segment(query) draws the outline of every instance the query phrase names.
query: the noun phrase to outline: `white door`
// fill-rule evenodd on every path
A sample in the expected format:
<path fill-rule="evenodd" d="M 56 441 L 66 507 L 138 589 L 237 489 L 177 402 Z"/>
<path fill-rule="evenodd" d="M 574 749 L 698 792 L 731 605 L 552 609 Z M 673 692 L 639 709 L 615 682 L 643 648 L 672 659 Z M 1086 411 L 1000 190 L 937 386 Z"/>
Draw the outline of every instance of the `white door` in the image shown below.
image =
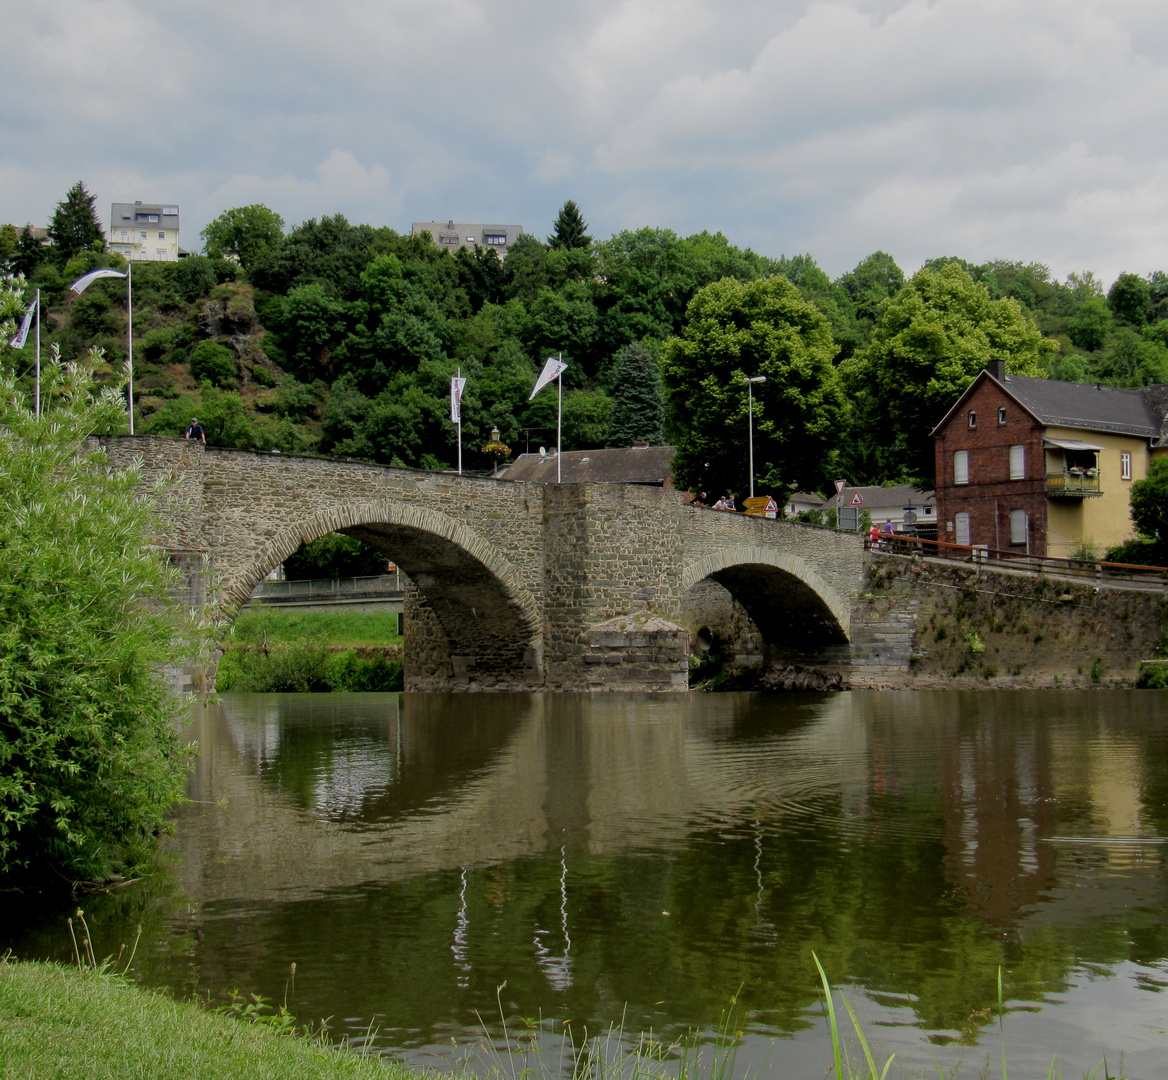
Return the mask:
<path fill-rule="evenodd" d="M 955 543 L 962 546 L 970 546 L 970 516 L 968 512 L 960 512 L 955 515 Z"/>

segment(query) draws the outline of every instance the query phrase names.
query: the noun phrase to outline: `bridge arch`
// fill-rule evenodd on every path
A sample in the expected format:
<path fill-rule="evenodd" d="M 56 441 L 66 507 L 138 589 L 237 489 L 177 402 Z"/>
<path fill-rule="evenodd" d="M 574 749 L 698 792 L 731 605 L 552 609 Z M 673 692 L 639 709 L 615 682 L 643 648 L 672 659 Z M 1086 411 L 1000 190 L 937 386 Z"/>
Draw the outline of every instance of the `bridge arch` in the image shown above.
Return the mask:
<path fill-rule="evenodd" d="M 433 618 L 445 640 L 436 646 L 448 665 L 453 656 L 481 671 L 489 668 L 502 677 L 529 676 L 530 668 L 538 666 L 540 619 L 536 601 L 508 560 L 466 524 L 438 511 L 393 498 L 339 503 L 327 509 L 308 514 L 295 525 L 279 529 L 225 580 L 219 594 L 219 613 L 226 621 L 233 618 L 258 583 L 298 548 L 334 531 L 354 536 L 393 558 L 417 590 L 413 613 L 422 619 Z M 412 658 L 407 647 L 407 685 Z"/>
<path fill-rule="evenodd" d="M 807 560 L 796 554 L 761 545 L 735 545 L 719 549 L 688 565 L 682 572 L 682 594 L 686 595 L 705 579 L 711 579 L 724 588 L 742 605 L 767 644 L 786 650 L 806 653 L 849 642 L 851 628 L 851 605 Z"/>

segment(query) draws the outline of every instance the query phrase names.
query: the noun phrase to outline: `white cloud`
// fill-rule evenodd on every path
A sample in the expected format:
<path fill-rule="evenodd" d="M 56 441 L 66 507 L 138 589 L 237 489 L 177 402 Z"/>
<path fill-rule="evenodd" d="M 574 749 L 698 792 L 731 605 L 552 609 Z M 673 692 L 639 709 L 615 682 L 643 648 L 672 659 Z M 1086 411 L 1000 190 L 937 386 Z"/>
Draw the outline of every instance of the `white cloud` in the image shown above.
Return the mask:
<path fill-rule="evenodd" d="M 198 6 L 167 0 L 10 0 L 6 13 L 8 83 L 27 90 L 0 123 L 0 218 L 43 222 L 71 182 L 83 177 L 105 211 L 113 199 L 157 197 L 181 201 L 187 237 L 228 206 L 262 200 L 292 221 L 333 212 L 405 229 L 413 219 L 510 220 L 542 235 L 565 197 L 580 202 L 595 236 L 642 225 L 724 230 L 733 241 L 770 254 L 810 251 L 834 275 L 881 246 L 908 267 L 938 253 L 1044 261 L 1059 273 L 1091 267 L 1105 278 L 1124 269 L 1168 268 L 1163 183 L 1168 153 L 1160 137 L 1168 107 L 1168 5 L 1146 0 L 583 0 L 548 5 L 529 0 L 340 0 L 326 9 L 305 0 L 208 0 Z"/>

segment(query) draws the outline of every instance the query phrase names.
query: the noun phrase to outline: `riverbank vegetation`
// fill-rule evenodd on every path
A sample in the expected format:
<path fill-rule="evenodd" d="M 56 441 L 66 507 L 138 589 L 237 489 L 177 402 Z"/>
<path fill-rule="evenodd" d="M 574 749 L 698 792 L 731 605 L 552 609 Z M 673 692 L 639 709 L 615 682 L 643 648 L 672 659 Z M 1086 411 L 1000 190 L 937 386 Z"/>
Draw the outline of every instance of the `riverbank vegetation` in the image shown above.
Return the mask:
<path fill-rule="evenodd" d="M 182 794 L 189 757 L 176 736 L 185 705 L 169 688 L 163 673 L 194 658 L 202 639 L 195 613 L 183 610 L 170 598 L 179 578 L 153 545 L 154 523 L 149 505 L 139 497 L 139 470 L 111 471 L 104 453 L 88 451 L 84 439 L 94 433 L 118 432 L 124 422 L 124 371 L 97 389 L 92 372 L 102 359 L 96 355 L 68 366 L 51 356 L 44 366 L 39 410 L 0 361 L 0 686 L 0 883 L 44 877 L 67 882 L 104 876 L 130 867 L 164 824 L 166 811 Z"/>
<path fill-rule="evenodd" d="M 325 1039 L 282 1035 L 266 1024 L 251 1024 L 155 993 L 101 970 L 70 970 L 54 964 L 0 961 L 0 1077 L 51 1077 L 55 1080 L 121 1080 L 138 1077 L 153 1080 L 236 1080 L 241 1077 L 257 1080 L 418 1080 L 418 1071 L 329 1045 Z"/>
<path fill-rule="evenodd" d="M 249 609 L 240 613 L 223 644 L 224 649 L 215 684 L 223 692 L 341 692 L 396 691 L 403 689 L 402 643 L 395 613 L 373 612 L 335 613 L 308 611 L 293 612 Z"/>

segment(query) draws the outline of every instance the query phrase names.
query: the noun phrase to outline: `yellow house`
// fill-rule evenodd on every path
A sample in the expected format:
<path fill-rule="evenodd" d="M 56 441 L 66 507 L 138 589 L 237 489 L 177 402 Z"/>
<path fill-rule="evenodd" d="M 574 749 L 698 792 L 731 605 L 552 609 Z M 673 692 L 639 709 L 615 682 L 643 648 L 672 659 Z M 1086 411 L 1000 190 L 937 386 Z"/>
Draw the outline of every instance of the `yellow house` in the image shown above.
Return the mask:
<path fill-rule="evenodd" d="M 1131 537 L 1130 484 L 1145 477 L 1151 457 L 1168 452 L 1168 385 L 1121 389 L 1005 374 L 1000 362 L 978 375 L 934 430 L 937 478 L 938 538 L 943 541 L 1016 553 L 1070 557 L 1087 546 L 1102 551 Z"/>

